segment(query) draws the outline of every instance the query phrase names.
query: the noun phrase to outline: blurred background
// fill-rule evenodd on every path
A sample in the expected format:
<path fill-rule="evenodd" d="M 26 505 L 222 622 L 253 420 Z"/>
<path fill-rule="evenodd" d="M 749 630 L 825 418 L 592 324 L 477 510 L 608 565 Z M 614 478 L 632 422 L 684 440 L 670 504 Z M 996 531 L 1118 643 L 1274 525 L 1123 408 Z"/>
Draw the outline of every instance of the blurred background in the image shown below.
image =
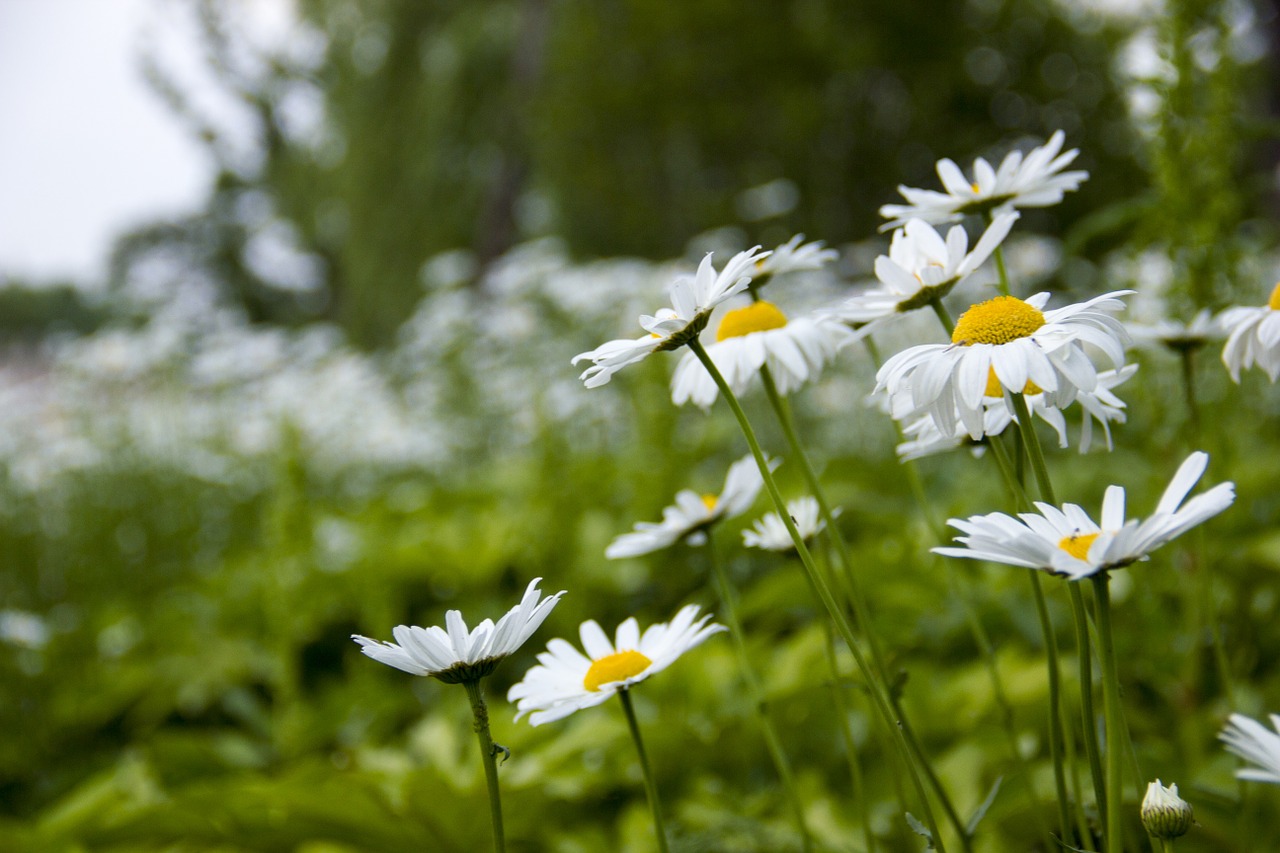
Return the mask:
<path fill-rule="evenodd" d="M 1142 289 L 1151 317 L 1263 302 L 1277 278 L 1278 6 L 1249 0 L 1097 0 L 564 2 L 560 0 L 0 0 L 0 732 L 0 850 L 477 850 L 486 843 L 481 777 L 460 692 L 365 661 L 348 635 L 388 636 L 395 623 L 437 624 L 450 606 L 476 619 L 506 611 L 532 576 L 570 592 L 538 638 L 494 676 L 495 738 L 517 750 L 504 772 L 513 850 L 648 850 L 643 795 L 619 716 L 601 712 L 540 731 L 510 724 L 501 695 L 548 636 L 572 634 L 581 618 L 663 620 L 689 599 L 714 607 L 696 552 L 605 564 L 603 546 L 639 519 L 655 520 L 678 488 L 714 492 L 742 448 L 729 421 L 672 408 L 664 386 L 671 364 L 653 358 L 602 391 L 584 392 L 569 358 L 624 333 L 702 253 L 781 243 L 798 231 L 841 250 L 837 264 L 796 284 L 800 302 L 829 303 L 864 281 L 887 243 L 877 211 L 901 185 L 936 188 L 936 160 L 997 159 L 1063 130 L 1091 179 L 1057 207 L 1027 212 L 1007 253 L 1023 292 Z M 1119 471 L 1147 508 L 1192 443 L 1215 454 L 1212 476 L 1237 479 L 1243 499 L 1198 557 L 1152 568 L 1152 595 L 1131 598 L 1132 720 L 1145 764 L 1188 781 L 1203 829 L 1180 850 L 1263 850 L 1280 837 L 1261 817 L 1276 801 L 1239 791 L 1212 736 L 1228 711 L 1280 710 L 1273 663 L 1280 654 L 1275 425 L 1277 392 L 1255 371 L 1236 389 L 1207 350 L 1197 379 L 1203 423 L 1189 423 L 1174 354 L 1147 355 L 1115 453 L 1074 465 L 1058 489 L 1090 505 Z M 862 404 L 873 373 L 865 354 L 847 353 L 835 377 L 798 405 L 911 685 L 906 694 L 962 803 L 972 811 L 1010 767 L 1002 716 L 1012 707 L 1037 773 L 1044 774 L 1042 654 L 1016 572 L 940 565 L 919 546 L 938 538 L 902 483 L 890 423 Z M 689 721 L 654 734 L 684 850 L 796 850 L 763 752 L 735 746 L 756 736 L 726 648 L 709 645 L 686 671 L 665 673 L 642 712 Z M 857 847 L 844 743 L 832 746 L 832 711 L 814 703 L 824 644 L 799 574 L 736 556 L 749 620 L 821 831 L 832 850 Z M 999 506 L 1004 496 L 963 456 L 921 466 L 938 517 Z M 987 817 L 989 850 L 1039 850 L 1027 803 L 1005 793 Z M 870 815 L 886 849 L 919 849 L 887 798 Z M 852 712 L 866 765 L 878 767 L 865 708 Z M 1003 699 L 983 677 L 993 660 L 1009 682 Z M 1230 660 L 1214 663 L 1210 640 L 1221 625 Z M 998 647 L 989 655 L 971 632 L 975 615 Z M 1153 650 L 1146 631 L 1174 632 Z"/>

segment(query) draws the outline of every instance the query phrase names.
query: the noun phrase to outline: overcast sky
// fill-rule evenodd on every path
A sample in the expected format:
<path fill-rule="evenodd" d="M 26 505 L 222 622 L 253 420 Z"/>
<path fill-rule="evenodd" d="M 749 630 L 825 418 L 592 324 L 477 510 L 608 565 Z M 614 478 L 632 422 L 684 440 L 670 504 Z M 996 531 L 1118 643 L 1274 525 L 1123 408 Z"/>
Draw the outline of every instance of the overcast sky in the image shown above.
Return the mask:
<path fill-rule="evenodd" d="M 161 13 L 165 0 L 0 0 L 0 279 L 7 275 L 38 279 L 71 277 L 91 282 L 102 279 L 112 238 L 123 230 L 156 218 L 190 212 L 202 202 L 212 175 L 212 163 L 146 85 L 138 61 L 143 30 Z M 167 38 L 182 38 L 169 30 Z"/>

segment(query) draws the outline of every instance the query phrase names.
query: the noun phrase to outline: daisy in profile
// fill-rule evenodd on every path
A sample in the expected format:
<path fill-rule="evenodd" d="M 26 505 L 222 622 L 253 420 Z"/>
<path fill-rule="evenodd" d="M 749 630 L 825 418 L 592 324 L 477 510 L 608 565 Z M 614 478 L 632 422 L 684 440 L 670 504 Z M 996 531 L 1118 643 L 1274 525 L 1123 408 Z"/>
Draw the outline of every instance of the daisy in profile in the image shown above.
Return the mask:
<path fill-rule="evenodd" d="M 836 317 L 824 314 L 801 317 L 790 321 L 773 302 L 760 300 L 725 313 L 717 327 L 715 343 L 705 344 L 705 350 L 735 395 L 742 396 L 766 365 L 780 394 L 789 394 L 820 374 L 825 365 L 834 360 L 840 349 L 855 337 L 854 333 Z M 707 410 L 715 401 L 720 391 L 710 373 L 693 352 L 687 352 L 678 364 L 671 381 L 673 403 L 680 405 L 691 402 Z"/>
<path fill-rule="evenodd" d="M 1098 370 L 1085 350 L 1086 343 L 1094 346 L 1119 370 L 1129 338 L 1114 314 L 1124 306 L 1118 297 L 1130 291 L 1118 291 L 1055 310 L 1043 311 L 1050 295 L 1042 292 L 1025 300 L 1002 295 L 970 307 L 957 321 L 950 344 L 917 345 L 893 356 L 878 370 L 876 390 L 894 396 L 909 391 L 910 413 L 928 413 L 944 436 L 955 434 L 957 420 L 974 440 L 984 435 L 984 398 L 991 396 L 993 375 L 1001 393 L 1042 393 L 1046 405 L 1061 409 L 1073 401 L 1080 391 L 1092 392 L 1098 387 Z"/>
<path fill-rule="evenodd" d="M 1229 335 L 1221 357 L 1235 383 L 1239 383 L 1239 372 L 1256 364 L 1262 368 L 1273 383 L 1280 377 L 1280 282 L 1273 290 L 1266 305 L 1257 307 L 1243 306 L 1229 308 L 1221 314 L 1221 324 Z"/>
<path fill-rule="evenodd" d="M 685 653 L 726 627 L 710 621 L 710 613 L 698 618 L 698 605 L 688 605 L 681 609 L 670 623 L 655 623 L 641 634 L 635 617 L 629 618 L 619 625 L 612 643 L 597 622 L 590 620 L 582 623 L 579 634 L 585 655 L 568 642 L 559 638 L 549 641 L 547 651 L 538 655 L 538 661 L 508 693 L 508 700 L 517 703 L 517 720 L 528 713 L 530 723 L 535 726 L 561 719 L 576 711 L 598 705 L 667 668 Z"/>
<path fill-rule="evenodd" d="M 1149 323 L 1129 322 L 1126 326 L 1136 346 L 1161 347 L 1177 352 L 1196 350 L 1213 341 L 1221 340 L 1225 335 L 1220 316 L 1215 316 L 1207 309 L 1202 309 L 1188 323 L 1166 317 L 1160 317 Z"/>
<path fill-rule="evenodd" d="M 1020 513 L 1016 518 L 1001 512 L 974 516 L 967 519 L 950 519 L 947 523 L 965 534 L 954 539 L 964 547 L 939 547 L 932 551 L 948 556 L 978 559 L 1036 569 L 1078 580 L 1147 559 L 1150 553 L 1195 526 L 1224 511 L 1235 499 L 1233 482 L 1222 483 L 1183 503 L 1189 491 L 1200 479 L 1208 463 L 1208 455 L 1198 451 L 1191 454 L 1179 468 L 1148 520 L 1125 519 L 1125 489 L 1114 485 L 1105 490 L 1100 524 L 1095 523 L 1079 505 L 1065 504 L 1061 509 L 1039 501 L 1035 505 L 1039 513 Z"/>
<path fill-rule="evenodd" d="M 776 512 L 771 512 L 754 522 L 753 527 L 742 532 L 744 546 L 780 552 L 792 550 L 796 547 L 782 519 Z M 813 496 L 804 496 L 787 502 L 786 509 L 802 538 L 806 542 L 821 532 L 825 527 L 825 520 L 821 519 L 819 504 Z"/>
<path fill-rule="evenodd" d="M 626 366 L 642 360 L 653 352 L 677 349 L 684 346 L 704 329 L 713 310 L 724 301 L 746 289 L 756 271 L 756 264 L 770 255 L 758 247 L 736 254 L 718 274 L 712 264 L 712 253 L 705 256 L 695 275 L 678 277 L 670 287 L 671 308 L 661 308 L 654 316 L 644 315 L 638 321 L 647 334 L 639 338 L 612 340 L 591 351 L 579 354 L 572 359 L 573 364 L 586 360 L 593 362 L 580 376 L 586 387 L 591 388 L 608 383 L 614 373 Z"/>
<path fill-rule="evenodd" d="M 1119 370 L 1109 370 L 1098 373 L 1095 391 L 1079 391 L 1075 401 L 1083 410 L 1082 423 L 1077 446 L 1080 453 L 1087 453 L 1093 445 L 1093 422 L 1097 421 L 1103 432 L 1107 451 L 1112 450 L 1111 423 L 1124 423 L 1126 404 L 1111 391 L 1137 372 L 1138 365 L 1130 364 Z M 968 439 L 963 424 L 957 423 L 952 435 L 943 435 L 929 414 L 915 416 L 902 427 L 907 440 L 897 446 L 897 453 L 902 462 L 952 450 Z M 994 375 L 989 373 L 987 394 L 983 398 L 983 436 L 1000 435 L 1016 418 Z M 1052 426 L 1058 437 L 1059 447 L 1064 449 L 1069 446 L 1066 417 L 1063 411 L 1046 403 L 1043 393 L 1035 386 L 1025 389 L 1029 412 Z M 909 392 L 898 396 L 895 406 L 910 419 Z"/>
<path fill-rule="evenodd" d="M 458 610 L 446 612 L 446 628 L 397 625 L 392 632 L 398 643 L 381 642 L 359 635 L 352 636 L 368 657 L 413 675 L 434 677 L 446 683 L 461 683 L 467 692 L 471 705 L 489 792 L 495 852 L 505 849 L 496 757 L 499 752 L 511 752 L 493 742 L 490 732 L 488 711 L 483 696 L 482 680 L 491 673 L 501 661 L 519 648 L 543 622 L 565 591 L 544 598 L 538 588 L 541 579 L 536 577 L 528 586 L 521 601 L 495 623 L 487 618 L 470 631 Z"/>
<path fill-rule="evenodd" d="M 1234 712 L 1219 736 L 1229 751 L 1256 766 L 1236 770 L 1236 776 L 1240 779 L 1280 784 L 1280 715 L 1271 714 L 1270 719 L 1274 732 L 1253 719 Z"/>
<path fill-rule="evenodd" d="M 935 224 L 961 220 L 966 214 L 1002 213 L 1015 208 L 1045 207 L 1060 203 L 1065 192 L 1075 190 L 1089 175 L 1084 171 L 1062 171 L 1076 159 L 1078 148 L 1060 154 L 1064 141 L 1064 134 L 1060 129 L 1043 145 L 1033 149 L 1025 156 L 1019 151 L 1010 152 L 996 170 L 983 158 L 976 158 L 971 181 L 951 159 L 938 160 L 937 172 L 944 188 L 943 192 L 899 186 L 899 192 L 908 203 L 883 205 L 879 213 L 890 220 L 880 230 L 895 228 L 915 217 Z"/>
<path fill-rule="evenodd" d="M 449 610 L 446 614 L 446 628 L 397 625 L 391 632 L 397 643 L 382 642 L 359 635 L 352 636 L 368 657 L 413 675 L 434 677 L 446 683 L 476 681 L 490 674 L 503 659 L 513 653 L 537 630 L 565 591 L 543 598 L 538 586 L 542 578 L 535 578 L 528 586 L 521 602 L 495 623 L 487 618 L 469 631 L 459 610 Z"/>
<path fill-rule="evenodd" d="M 692 490 L 682 490 L 675 496 L 675 504 L 664 508 L 662 522 L 637 522 L 632 532 L 620 535 L 606 548 L 605 555 L 609 560 L 637 556 L 667 548 L 681 541 L 687 541 L 693 545 L 702 545 L 706 540 L 706 530 L 718 521 L 742 515 L 753 504 L 764 483 L 753 456 L 747 455 L 730 466 L 720 495 L 700 494 Z"/>
<path fill-rule="evenodd" d="M 756 273 L 751 284 L 752 289 L 762 287 L 773 276 L 786 274 L 791 272 L 817 270 L 839 257 L 837 250 L 824 247 L 823 241 L 803 242 L 804 234 L 796 234 L 787 243 L 780 245 L 761 259 L 756 262 Z"/>
<path fill-rule="evenodd" d="M 879 283 L 830 311 L 849 324 L 865 324 L 927 306 L 934 300 L 943 298 L 958 284 L 978 269 L 1004 240 L 1020 215 L 1015 211 L 997 216 L 979 239 L 972 251 L 968 251 L 968 235 L 962 226 L 952 226 L 945 239 L 924 219 L 911 219 L 893 234 L 889 254 L 877 257 L 874 269 Z"/>

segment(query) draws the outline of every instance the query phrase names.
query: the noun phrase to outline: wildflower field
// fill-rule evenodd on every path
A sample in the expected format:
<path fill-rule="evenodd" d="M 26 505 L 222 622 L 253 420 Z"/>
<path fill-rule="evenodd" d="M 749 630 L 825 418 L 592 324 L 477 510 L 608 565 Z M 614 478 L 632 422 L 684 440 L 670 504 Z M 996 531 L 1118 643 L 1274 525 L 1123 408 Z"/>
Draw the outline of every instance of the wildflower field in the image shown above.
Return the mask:
<path fill-rule="evenodd" d="M 412 306 L 371 347 L 365 318 L 276 316 L 183 253 L 143 239 L 90 330 L 55 329 L 7 349 L 0 380 L 0 851 L 549 851 L 769 851 L 1272 851 L 1280 844 L 1280 592 L 1280 230 L 1234 176 L 1274 180 L 1274 161 L 1213 169 L 1198 146 L 1230 139 L 1238 109 L 1207 96 L 1241 91 L 1257 57 L 1232 52 L 1231 3 L 1173 10 L 1221 54 L 1212 68 L 1188 56 L 1189 31 L 1152 32 L 1163 70 L 1125 79 L 1158 101 L 1125 117 L 1148 170 L 1135 187 L 1095 184 L 1119 159 L 1073 125 L 969 122 L 972 143 L 932 137 L 925 167 L 886 177 L 893 189 L 852 216 L 865 230 L 799 234 L 784 212 L 684 235 L 683 252 L 585 254 L 558 233 L 525 234 L 482 262 L 475 246 L 424 255 Z M 290 247 L 289 260 L 337 257 Z"/>

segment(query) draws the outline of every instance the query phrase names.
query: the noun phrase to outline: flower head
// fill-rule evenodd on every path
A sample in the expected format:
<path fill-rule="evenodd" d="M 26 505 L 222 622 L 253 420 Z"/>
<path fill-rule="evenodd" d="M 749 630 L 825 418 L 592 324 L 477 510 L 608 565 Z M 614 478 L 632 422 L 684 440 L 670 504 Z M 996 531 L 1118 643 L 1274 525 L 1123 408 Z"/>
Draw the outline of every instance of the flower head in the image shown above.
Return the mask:
<path fill-rule="evenodd" d="M 414 675 L 435 677 L 447 683 L 474 681 L 490 674 L 501 660 L 516 651 L 543 622 L 565 591 L 543 598 L 537 586 L 542 578 L 535 578 L 528 586 L 520 603 L 495 623 L 487 618 L 469 632 L 459 610 L 449 610 L 446 614 L 446 628 L 398 625 L 392 630 L 396 643 L 382 642 L 358 635 L 352 635 L 364 654 L 378 661 Z"/>
<path fill-rule="evenodd" d="M 686 345 L 704 329 L 712 311 L 725 300 L 745 290 L 756 270 L 756 263 L 769 255 L 758 247 L 736 254 L 718 274 L 712 264 L 712 252 L 705 255 L 695 275 L 678 277 L 670 287 L 671 308 L 661 308 L 655 315 L 640 316 L 639 322 L 648 334 L 637 339 L 617 339 L 607 342 L 594 350 L 578 354 L 572 360 L 573 365 L 586 359 L 593 363 L 580 376 L 587 388 L 593 388 L 608 383 L 614 373 L 626 366 L 639 361 L 656 351 L 673 350 Z"/>
<path fill-rule="evenodd" d="M 706 529 L 716 522 L 742 514 L 751 506 L 763 485 L 763 480 L 753 456 L 747 455 L 730 466 L 723 489 L 719 495 L 702 495 L 687 489 L 677 493 L 674 505 L 664 508 L 662 522 L 638 522 L 632 532 L 620 535 L 606 548 L 605 557 L 612 559 L 637 556 L 667 548 L 684 539 L 695 545 L 705 543 Z"/>
<path fill-rule="evenodd" d="M 782 518 L 775 512 L 771 512 L 754 522 L 753 528 L 742 531 L 744 546 L 774 551 L 787 551 L 795 548 L 795 544 Z M 786 510 L 804 541 L 810 540 L 825 528 L 825 521 L 821 518 L 817 500 L 809 495 L 786 502 Z"/>
<path fill-rule="evenodd" d="M 773 303 L 761 300 L 725 313 L 718 326 L 715 343 L 705 345 L 705 350 L 735 395 L 742 395 L 766 365 L 780 393 L 789 394 L 817 375 L 854 336 L 853 332 L 835 317 L 824 315 L 801 317 L 791 321 Z M 704 364 L 690 351 L 682 357 L 672 377 L 672 399 L 678 406 L 690 401 L 703 408 L 709 408 L 718 396 L 718 388 Z"/>
<path fill-rule="evenodd" d="M 955 431 L 958 420 L 975 440 L 984 434 L 983 398 L 1006 393 L 1044 394 L 1045 404 L 1060 409 L 1074 400 L 1080 391 L 1093 392 L 1098 386 L 1098 371 L 1083 346 L 1090 343 L 1103 353 L 1116 369 L 1123 366 L 1128 336 L 1113 314 L 1124 306 L 1118 297 L 1130 291 L 1118 291 L 1051 311 L 1043 311 L 1050 294 L 1040 293 L 1025 300 L 1003 295 L 970 307 L 957 321 L 951 343 L 914 346 L 890 358 L 878 371 L 876 391 L 885 390 L 892 396 L 910 392 L 905 414 L 929 413 L 940 431 L 950 437 Z"/>
<path fill-rule="evenodd" d="M 796 234 L 786 243 L 779 246 L 756 262 L 756 274 L 753 286 L 761 285 L 770 277 L 797 271 L 818 270 L 840 255 L 836 250 L 824 247 L 823 241 L 815 241 L 802 244 L 804 234 Z"/>
<path fill-rule="evenodd" d="M 1100 524 L 1095 523 L 1077 504 L 1066 504 L 1059 508 L 1038 501 L 1035 505 L 1039 513 L 1020 513 L 1016 518 L 1001 512 L 947 521 L 966 535 L 955 537 L 964 547 L 932 548 L 936 554 L 977 559 L 1042 570 L 1077 580 L 1146 559 L 1150 553 L 1195 526 L 1224 511 L 1234 500 L 1234 483 L 1222 483 L 1183 503 L 1185 497 L 1202 475 L 1209 459 L 1206 453 L 1195 451 L 1183 462 L 1163 494 L 1153 514 L 1147 520 L 1125 519 L 1125 489 L 1114 485 L 1105 490 Z"/>
<path fill-rule="evenodd" d="M 997 216 L 972 250 L 968 252 L 968 236 L 963 226 L 952 226 L 945 239 L 929 223 L 921 219 L 912 219 L 894 233 L 888 255 L 879 256 L 874 264 L 878 284 L 833 309 L 831 313 L 848 323 L 867 323 L 927 306 L 932 300 L 944 297 L 957 285 L 982 265 L 1006 237 L 1020 214 L 1012 212 Z"/>
<path fill-rule="evenodd" d="M 1159 346 L 1178 352 L 1197 349 L 1211 341 L 1223 338 L 1225 334 L 1220 317 L 1212 314 L 1208 309 L 1200 310 L 1188 323 L 1165 317 L 1161 317 L 1150 323 L 1140 323 L 1130 322 L 1125 325 L 1136 345 Z"/>
<path fill-rule="evenodd" d="M 1180 837 L 1188 831 L 1193 821 L 1192 807 L 1178 795 L 1177 784 L 1165 788 L 1158 779 L 1149 785 L 1140 810 L 1141 820 L 1147 832 L 1155 838 L 1168 840 Z"/>
<path fill-rule="evenodd" d="M 1273 384 L 1280 376 L 1280 282 L 1273 290 L 1267 304 L 1259 307 L 1246 306 L 1229 308 L 1220 315 L 1221 324 L 1229 334 L 1221 357 L 1233 380 L 1238 383 L 1240 370 L 1256 364 L 1264 370 Z"/>
<path fill-rule="evenodd" d="M 557 638 L 548 643 L 547 651 L 538 655 L 538 661 L 508 693 L 508 701 L 517 702 L 517 719 L 531 711 L 530 724 L 536 725 L 561 719 L 578 710 L 601 704 L 617 692 L 627 689 L 669 666 L 685 653 L 716 633 L 728 629 L 710 621 L 710 613 L 698 618 L 698 605 L 686 605 L 671 622 L 653 624 L 641 634 L 636 618 L 629 618 L 619 625 L 613 643 L 593 619 L 581 624 L 580 635 L 585 656 L 567 641 Z"/>
<path fill-rule="evenodd" d="M 1269 730 L 1257 721 L 1238 713 L 1233 713 L 1219 737 L 1225 744 L 1227 750 L 1257 766 L 1236 770 L 1236 777 L 1242 779 L 1280 784 L 1280 715 L 1270 714 L 1270 720 L 1275 731 Z"/>
<path fill-rule="evenodd" d="M 945 192 L 899 186 L 899 191 L 909 204 L 889 204 L 881 207 L 880 214 L 891 220 L 881 228 L 885 230 L 903 225 L 908 219 L 919 218 L 934 224 L 960 220 L 964 215 L 989 212 L 1002 213 L 1015 208 L 1044 207 L 1059 203 L 1066 191 L 1074 191 L 1089 174 L 1084 171 L 1062 172 L 1077 156 L 1078 148 L 1060 154 L 1065 135 L 1059 130 L 1043 145 L 1033 149 L 1024 157 L 1020 150 L 1009 153 L 996 170 L 983 158 L 976 158 L 971 181 L 951 159 L 938 160 L 937 171 Z"/>

